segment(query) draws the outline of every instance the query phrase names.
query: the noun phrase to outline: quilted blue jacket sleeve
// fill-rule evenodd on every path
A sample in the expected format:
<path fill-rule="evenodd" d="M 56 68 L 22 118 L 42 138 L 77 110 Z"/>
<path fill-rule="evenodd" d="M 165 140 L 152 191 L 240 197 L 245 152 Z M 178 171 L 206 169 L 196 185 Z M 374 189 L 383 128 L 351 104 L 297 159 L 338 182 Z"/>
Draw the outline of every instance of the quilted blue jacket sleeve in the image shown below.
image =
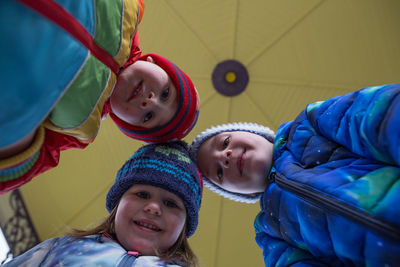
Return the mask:
<path fill-rule="evenodd" d="M 400 84 L 394 84 L 364 88 L 364 89 L 342 96 L 335 97 L 322 102 L 318 102 L 308 105 L 306 109 L 307 117 L 314 129 L 321 135 L 345 147 L 358 155 L 394 165 L 400 166 L 400 116 L 395 116 L 400 113 Z"/>

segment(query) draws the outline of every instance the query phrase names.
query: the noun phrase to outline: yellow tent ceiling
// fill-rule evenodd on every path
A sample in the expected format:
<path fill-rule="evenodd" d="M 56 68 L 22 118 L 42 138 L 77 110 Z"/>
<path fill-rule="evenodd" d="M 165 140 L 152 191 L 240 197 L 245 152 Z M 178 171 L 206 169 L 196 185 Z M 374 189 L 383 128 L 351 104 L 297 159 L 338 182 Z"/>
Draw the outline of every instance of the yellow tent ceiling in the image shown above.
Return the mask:
<path fill-rule="evenodd" d="M 193 1 L 187 0 L 145 0 L 146 8 L 139 32 L 143 53 L 154 52 L 166 56 L 179 65 L 191 76 L 201 97 L 201 111 L 197 125 L 185 140 L 189 142 L 201 131 L 211 125 L 236 121 L 248 121 L 261 123 L 276 130 L 281 123 L 292 119 L 307 103 L 324 99 L 370 85 L 399 82 L 400 74 L 400 0 L 304 0 L 300 1 L 244 0 Z M 60 166 L 40 176 L 21 188 L 22 193 L 34 224 L 42 240 L 62 234 L 70 227 L 83 228 L 107 215 L 104 205 L 105 196 L 113 181 L 116 171 L 123 163 L 142 144 L 125 137 L 108 118 L 103 123 L 100 133 L 95 142 L 83 151 L 73 150 L 62 153 Z M 259 209 L 258 204 L 248 205 L 225 200 L 205 189 L 198 231 L 189 241 L 204 267 L 264 266 L 261 251 L 254 242 L 253 219 Z M 212 71 L 218 63 L 227 59 L 239 60 L 248 70 L 250 81 L 245 91 L 236 97 L 224 97 L 213 89 L 211 78 Z"/>

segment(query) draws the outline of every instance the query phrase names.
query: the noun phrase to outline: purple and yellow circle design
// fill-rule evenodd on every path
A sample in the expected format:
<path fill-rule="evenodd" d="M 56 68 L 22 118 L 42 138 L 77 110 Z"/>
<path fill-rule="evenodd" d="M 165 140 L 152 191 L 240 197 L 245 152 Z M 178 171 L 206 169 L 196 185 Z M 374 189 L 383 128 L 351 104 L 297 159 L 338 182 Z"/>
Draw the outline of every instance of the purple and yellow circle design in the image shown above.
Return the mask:
<path fill-rule="evenodd" d="M 225 60 L 216 65 L 213 71 L 212 76 L 212 82 L 215 89 L 222 95 L 232 97 L 238 95 L 245 90 L 247 85 L 249 81 L 249 76 L 247 70 L 243 64 L 238 61 L 234 60 Z"/>

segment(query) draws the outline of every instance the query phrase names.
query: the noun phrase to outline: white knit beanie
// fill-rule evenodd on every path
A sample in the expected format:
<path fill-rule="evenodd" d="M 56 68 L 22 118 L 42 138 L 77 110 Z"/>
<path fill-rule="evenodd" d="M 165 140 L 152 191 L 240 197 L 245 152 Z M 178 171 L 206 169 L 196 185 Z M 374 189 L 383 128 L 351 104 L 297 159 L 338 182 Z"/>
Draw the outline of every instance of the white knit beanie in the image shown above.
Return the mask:
<path fill-rule="evenodd" d="M 191 157 L 193 161 L 197 163 L 197 156 L 198 150 L 201 144 L 213 136 L 222 132 L 244 131 L 260 135 L 272 143 L 273 143 L 275 135 L 273 131 L 269 128 L 255 123 L 244 123 L 240 122 L 238 123 L 229 123 L 211 127 L 203 131 L 195 137 L 193 141 L 190 146 L 189 152 Z M 226 198 L 239 202 L 249 203 L 253 203 L 257 202 L 260 198 L 262 193 L 257 194 L 256 196 L 252 196 L 239 193 L 230 192 L 220 187 L 212 182 L 202 173 L 203 181 L 205 186 L 212 191 Z"/>

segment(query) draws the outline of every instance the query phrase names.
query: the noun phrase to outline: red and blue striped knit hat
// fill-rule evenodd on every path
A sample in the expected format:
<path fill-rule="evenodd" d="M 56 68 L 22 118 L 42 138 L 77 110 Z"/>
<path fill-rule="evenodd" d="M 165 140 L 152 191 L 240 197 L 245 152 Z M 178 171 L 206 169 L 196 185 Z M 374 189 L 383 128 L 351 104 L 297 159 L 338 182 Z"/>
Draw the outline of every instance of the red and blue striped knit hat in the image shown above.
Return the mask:
<path fill-rule="evenodd" d="M 110 116 L 124 134 L 134 139 L 150 143 L 154 143 L 180 140 L 188 134 L 194 126 L 197 121 L 199 113 L 199 98 L 196 90 L 190 78 L 178 67 L 170 61 L 156 54 L 147 54 L 138 58 L 137 60 L 145 60 L 149 55 L 153 58 L 156 64 L 164 70 L 169 76 L 177 89 L 178 107 L 176 112 L 172 119 L 165 125 L 152 129 L 148 129 L 132 125 L 120 119 L 110 111 Z M 129 61 L 123 66 L 125 68 L 136 61 Z"/>
<path fill-rule="evenodd" d="M 133 156 L 128 160 L 125 163 L 118 172 L 113 185 L 108 192 L 106 199 L 106 208 L 110 213 L 118 203 L 124 193 L 133 185 L 138 184 L 142 184 L 154 186 L 164 189 L 178 196 L 183 202 L 187 212 L 187 228 L 186 237 L 190 237 L 196 230 L 198 223 L 198 215 L 201 204 L 203 185 L 203 181 L 195 163 L 189 158 L 188 145 L 183 141 L 171 142 L 145 145 L 135 152 Z"/>

